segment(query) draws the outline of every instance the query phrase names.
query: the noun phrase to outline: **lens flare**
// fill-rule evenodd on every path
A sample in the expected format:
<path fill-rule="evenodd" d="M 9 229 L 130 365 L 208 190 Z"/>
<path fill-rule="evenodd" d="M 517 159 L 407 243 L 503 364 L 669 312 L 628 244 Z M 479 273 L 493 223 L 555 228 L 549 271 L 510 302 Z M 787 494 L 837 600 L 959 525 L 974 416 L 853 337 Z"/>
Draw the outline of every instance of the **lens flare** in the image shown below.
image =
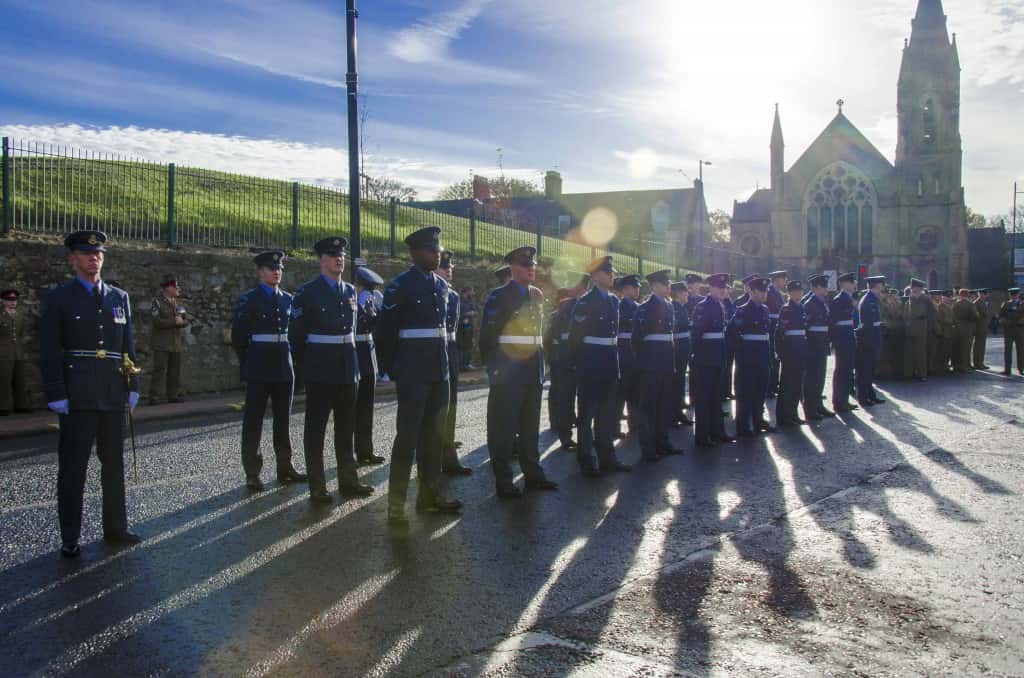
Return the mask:
<path fill-rule="evenodd" d="M 580 227 L 580 235 L 583 243 L 594 247 L 604 247 L 615 237 L 619 226 L 617 217 L 613 211 L 603 207 L 591 209 L 584 217 Z"/>

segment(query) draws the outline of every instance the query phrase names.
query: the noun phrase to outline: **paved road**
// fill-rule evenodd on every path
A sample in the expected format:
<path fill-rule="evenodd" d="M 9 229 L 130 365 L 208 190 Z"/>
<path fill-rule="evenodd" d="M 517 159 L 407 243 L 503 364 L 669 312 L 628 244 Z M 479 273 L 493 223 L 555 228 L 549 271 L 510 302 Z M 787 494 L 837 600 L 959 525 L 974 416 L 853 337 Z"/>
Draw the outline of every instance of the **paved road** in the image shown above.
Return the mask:
<path fill-rule="evenodd" d="M 5 674 L 408 675 L 424 674 L 749 675 L 1024 674 L 1024 473 L 1024 379 L 981 372 L 967 377 L 885 385 L 890 404 L 795 431 L 640 466 L 631 474 L 586 481 L 547 431 L 545 465 L 563 489 L 510 502 L 495 498 L 484 443 L 485 390 L 463 393 L 458 434 L 475 476 L 452 481 L 452 492 L 468 503 L 461 519 L 415 517 L 408 536 L 391 535 L 385 527 L 386 466 L 363 476 L 378 488 L 375 497 L 320 509 L 309 506 L 305 487 L 268 485 L 269 491 L 250 497 L 241 486 L 238 415 L 185 421 L 139 431 L 140 485 L 128 485 L 132 527 L 148 538 L 138 548 L 116 551 L 99 541 L 98 464 L 90 470 L 82 558 L 69 562 L 56 556 L 54 434 L 0 444 L 2 547 L 0 554 L 0 663 Z M 380 404 L 378 452 L 387 455 L 396 407 Z M 634 462 L 640 454 L 628 438 L 621 456 Z M 990 364 L 1001 364 L 1001 345 L 991 343 Z M 693 450 L 687 430 L 676 441 Z M 302 415 L 294 416 L 296 450 Z"/>

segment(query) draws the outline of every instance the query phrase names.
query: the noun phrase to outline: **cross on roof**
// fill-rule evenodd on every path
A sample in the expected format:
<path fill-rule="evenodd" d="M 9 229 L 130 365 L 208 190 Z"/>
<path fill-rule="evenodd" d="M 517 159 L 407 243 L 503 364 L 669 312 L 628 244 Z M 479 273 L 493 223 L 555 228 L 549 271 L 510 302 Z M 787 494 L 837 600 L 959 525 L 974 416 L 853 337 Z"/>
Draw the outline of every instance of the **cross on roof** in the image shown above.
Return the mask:
<path fill-rule="evenodd" d="M 838 99 L 836 103 L 839 109 L 839 112 L 842 113 L 842 109 L 845 103 L 846 103 L 842 98 Z"/>

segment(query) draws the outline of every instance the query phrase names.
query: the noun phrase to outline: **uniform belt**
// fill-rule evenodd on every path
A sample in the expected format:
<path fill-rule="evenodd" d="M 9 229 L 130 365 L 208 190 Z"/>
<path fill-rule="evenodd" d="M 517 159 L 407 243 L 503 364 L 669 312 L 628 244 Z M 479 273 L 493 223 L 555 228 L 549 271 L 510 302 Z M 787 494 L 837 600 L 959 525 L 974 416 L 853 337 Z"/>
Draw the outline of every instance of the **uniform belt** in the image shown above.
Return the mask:
<path fill-rule="evenodd" d="M 457 341 L 457 333 L 454 331 L 450 331 L 448 332 L 447 333 L 447 340 L 450 341 Z"/>
<path fill-rule="evenodd" d="M 743 334 L 742 339 L 746 341 L 769 341 L 769 334 Z"/>
<path fill-rule="evenodd" d="M 806 336 L 806 330 L 789 330 L 785 331 L 785 336 Z"/>
<path fill-rule="evenodd" d="M 628 340 L 632 339 L 632 332 L 619 332 L 617 336 L 618 339 L 624 339 Z"/>
<path fill-rule="evenodd" d="M 307 335 L 307 343 L 314 344 L 333 344 L 338 345 L 355 343 L 355 335 L 352 333 L 341 335 L 333 335 L 311 334 Z"/>
<path fill-rule="evenodd" d="M 524 345 L 542 345 L 542 337 L 538 336 L 512 335 L 502 335 L 498 337 L 499 344 Z"/>
<path fill-rule="evenodd" d="M 560 339 L 563 341 L 568 341 L 569 337 L 570 336 L 568 332 L 561 334 Z"/>
<path fill-rule="evenodd" d="M 710 339 L 714 340 L 721 339 L 725 338 L 725 332 L 706 332 L 700 337 L 705 340 Z"/>
<path fill-rule="evenodd" d="M 675 333 L 673 336 L 675 340 L 684 339 L 689 339 L 691 336 L 691 332 L 688 331 L 686 332 Z"/>
<path fill-rule="evenodd" d="M 288 334 L 255 334 L 251 336 L 251 341 L 255 343 L 288 343 Z"/>
<path fill-rule="evenodd" d="M 355 334 L 355 341 L 358 343 L 373 343 L 373 334 Z"/>
<path fill-rule="evenodd" d="M 404 329 L 399 331 L 399 338 L 406 339 L 427 339 L 446 338 L 448 332 L 443 328 L 418 328 L 416 329 Z"/>
<path fill-rule="evenodd" d="M 560 340 L 557 338 L 553 338 L 551 342 L 552 344 L 556 346 L 560 344 Z"/>
<path fill-rule="evenodd" d="M 585 336 L 582 343 L 593 345 L 613 347 L 617 346 L 617 337 L 605 337 Z"/>
<path fill-rule="evenodd" d="M 780 315 L 778 314 L 769 314 L 769 318 L 775 320 L 779 319 Z"/>
<path fill-rule="evenodd" d="M 826 326 L 822 326 L 818 325 L 820 326 L 811 326 L 807 329 L 812 332 L 828 332 L 828 327 Z"/>
<path fill-rule="evenodd" d="M 71 350 L 65 351 L 65 354 L 72 357 L 81 357 L 103 359 L 111 359 L 122 360 L 123 356 L 122 353 L 100 349 L 98 350 Z"/>
<path fill-rule="evenodd" d="M 884 322 L 880 321 L 876 321 L 872 324 L 876 327 L 882 326 Z"/>
<path fill-rule="evenodd" d="M 649 334 L 644 337 L 644 341 L 651 341 L 670 342 L 674 339 L 672 334 Z"/>
<path fill-rule="evenodd" d="M 837 326 L 848 326 L 853 327 L 854 323 L 852 319 L 848 320 L 844 320 L 836 321 L 835 324 Z"/>

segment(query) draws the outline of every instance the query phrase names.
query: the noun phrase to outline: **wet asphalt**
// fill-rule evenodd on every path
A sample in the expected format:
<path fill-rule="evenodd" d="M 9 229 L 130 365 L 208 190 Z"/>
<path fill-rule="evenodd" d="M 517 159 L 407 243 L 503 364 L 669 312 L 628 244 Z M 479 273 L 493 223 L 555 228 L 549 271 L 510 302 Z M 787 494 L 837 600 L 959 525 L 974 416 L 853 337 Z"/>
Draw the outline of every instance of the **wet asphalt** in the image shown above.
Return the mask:
<path fill-rule="evenodd" d="M 467 674 L 533 675 L 910 674 L 960 667 L 966 672 L 1021 673 L 1024 614 L 1020 484 L 1024 433 L 1024 379 L 993 372 L 881 384 L 887 405 L 709 451 L 693 449 L 691 428 L 672 434 L 687 454 L 641 465 L 634 436 L 623 440 L 619 457 L 637 465 L 631 473 L 586 480 L 542 421 L 543 464 L 561 490 L 510 500 L 496 498 L 486 448 L 484 388 L 461 393 L 457 436 L 472 476 L 450 480 L 450 493 L 467 503 L 462 517 L 415 516 L 408 532 L 393 532 L 384 523 L 388 466 L 363 469 L 362 479 L 376 488 L 375 496 L 320 508 L 309 504 L 305 485 L 278 485 L 265 430 L 265 493 L 246 492 L 239 461 L 240 415 L 230 414 L 142 426 L 137 433 L 140 483 L 128 483 L 129 523 L 147 541 L 128 550 L 109 547 L 100 539 L 99 466 L 94 458 L 88 480 L 81 558 L 59 559 L 55 495 L 56 433 L 0 443 L 2 551 L 0 559 L 0 662 L 4 674 L 157 675 L 376 675 Z M 396 404 L 382 401 L 377 407 L 376 452 L 389 456 Z M 984 563 L 996 563 L 977 599 L 954 595 L 942 588 L 956 575 L 979 585 Z M 292 416 L 293 459 L 301 469 L 301 412 Z M 879 658 L 878 642 L 896 642 L 891 663 Z M 989 363 L 1001 366 L 1001 340 L 991 341 Z M 861 644 L 836 641 L 873 630 Z M 1003 600 L 995 618 L 982 603 Z M 983 626 L 996 618 L 1004 639 Z"/>

